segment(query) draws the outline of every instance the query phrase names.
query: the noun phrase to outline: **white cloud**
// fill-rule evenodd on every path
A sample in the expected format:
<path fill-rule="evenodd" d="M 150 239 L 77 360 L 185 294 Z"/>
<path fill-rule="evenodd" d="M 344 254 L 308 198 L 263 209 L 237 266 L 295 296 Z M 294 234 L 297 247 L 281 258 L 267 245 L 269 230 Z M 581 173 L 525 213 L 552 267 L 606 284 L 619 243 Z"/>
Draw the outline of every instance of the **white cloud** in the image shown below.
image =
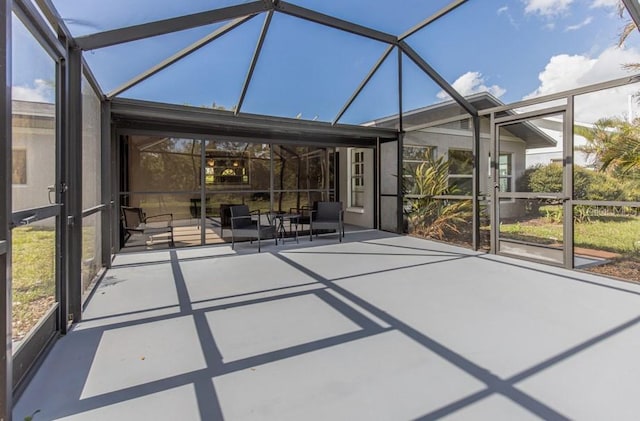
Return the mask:
<path fill-rule="evenodd" d="M 12 86 L 12 99 L 35 102 L 53 102 L 54 92 L 53 86 L 48 82 L 42 79 L 35 79 L 33 85 L 34 86 Z"/>
<path fill-rule="evenodd" d="M 525 13 L 529 13 L 538 14 L 545 16 L 551 16 L 561 14 L 565 12 L 574 0 L 524 0 L 525 4 Z"/>
<path fill-rule="evenodd" d="M 555 93 L 579 87 L 623 77 L 631 75 L 628 71 L 622 68 L 623 63 L 640 63 L 640 52 L 633 49 L 610 47 L 594 58 L 583 55 L 570 55 L 564 54 L 553 56 L 539 75 L 540 85 L 537 89 L 524 97 L 524 99 Z M 575 108 L 576 120 L 583 122 L 593 122 L 600 118 L 627 115 L 629 110 L 628 103 L 628 96 L 640 91 L 640 84 L 622 87 L 576 97 Z M 633 101 L 634 114 L 639 116 L 637 102 Z"/>
<path fill-rule="evenodd" d="M 590 16 L 580 23 L 573 25 L 567 26 L 564 31 L 574 31 L 586 26 L 590 24 L 593 20 L 594 19 Z"/>
<path fill-rule="evenodd" d="M 617 8 L 620 1 L 621 0 L 594 0 L 590 6 L 590 8 L 604 7 L 607 8 Z"/>
<path fill-rule="evenodd" d="M 551 22 L 548 23 L 544 25 L 544 29 L 551 31 L 555 29 L 555 23 Z"/>
<path fill-rule="evenodd" d="M 481 92 L 488 92 L 497 97 L 502 96 L 506 91 L 505 89 L 497 85 L 493 85 L 489 86 L 485 85 L 485 81 L 481 73 L 469 71 L 458 78 L 452 85 L 453 88 L 463 96 L 465 96 Z M 441 91 L 436 95 L 440 99 L 448 99 L 449 95 L 445 91 Z"/>
<path fill-rule="evenodd" d="M 505 15 L 508 20 L 511 26 L 512 26 L 516 29 L 520 29 L 518 24 L 512 15 L 509 10 L 509 6 L 505 5 L 497 9 L 497 14 L 498 16 Z"/>

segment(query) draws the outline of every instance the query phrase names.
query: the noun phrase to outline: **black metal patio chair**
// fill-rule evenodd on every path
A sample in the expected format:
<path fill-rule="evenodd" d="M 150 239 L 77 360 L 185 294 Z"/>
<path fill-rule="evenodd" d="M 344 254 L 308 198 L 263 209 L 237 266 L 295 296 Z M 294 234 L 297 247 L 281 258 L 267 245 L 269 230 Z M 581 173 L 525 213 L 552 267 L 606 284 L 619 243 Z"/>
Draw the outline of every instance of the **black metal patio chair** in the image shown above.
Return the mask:
<path fill-rule="evenodd" d="M 300 226 L 300 230 L 304 232 L 304 225 L 308 225 L 310 228 L 312 215 L 317 209 L 318 201 L 314 201 L 312 206 L 306 205 L 298 207 L 293 207 L 289 209 L 289 213 L 299 215 L 298 221 L 297 221 Z"/>
<path fill-rule="evenodd" d="M 129 239 L 132 234 L 137 233 L 148 236 L 149 242 L 153 243 L 153 236 L 157 234 L 168 233 L 170 247 L 174 247 L 173 224 L 173 214 L 169 213 L 147 216 L 140 207 L 132 207 L 122 206 L 121 211 L 123 226 L 125 233 L 125 242 Z"/>
<path fill-rule="evenodd" d="M 317 202 L 317 209 L 311 213 L 310 234 L 310 239 L 312 242 L 312 235 L 315 229 L 317 238 L 319 229 L 336 230 L 341 243 L 344 235 L 343 215 L 342 202 Z"/>
<path fill-rule="evenodd" d="M 275 228 L 273 224 L 265 225 L 261 225 L 261 215 L 260 210 L 250 211 L 247 205 L 236 205 L 229 207 L 231 217 L 232 249 L 234 249 L 236 238 L 249 238 L 251 243 L 256 239 L 258 243 L 258 252 L 261 252 L 261 240 L 266 238 L 273 237 L 277 246 L 277 237 L 275 234 Z M 253 216 L 257 216 L 257 220 L 253 220 Z"/>

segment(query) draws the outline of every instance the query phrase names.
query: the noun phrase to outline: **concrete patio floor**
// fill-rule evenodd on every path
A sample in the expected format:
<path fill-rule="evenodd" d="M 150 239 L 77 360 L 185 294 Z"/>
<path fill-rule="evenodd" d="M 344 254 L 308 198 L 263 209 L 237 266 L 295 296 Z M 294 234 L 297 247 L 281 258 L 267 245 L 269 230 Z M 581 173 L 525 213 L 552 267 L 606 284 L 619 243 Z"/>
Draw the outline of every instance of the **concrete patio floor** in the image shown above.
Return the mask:
<path fill-rule="evenodd" d="M 258 255 L 255 244 L 241 243 L 233 253 L 229 245 L 119 255 L 88 304 L 83 321 L 57 342 L 13 410 L 16 421 L 38 409 L 34 420 L 280 420 L 533 419 L 638 419 L 640 412 L 640 286 L 553 267 L 485 254 L 415 238 L 370 231 L 349 233 L 340 245 L 335 235 L 276 246 L 269 240 Z"/>

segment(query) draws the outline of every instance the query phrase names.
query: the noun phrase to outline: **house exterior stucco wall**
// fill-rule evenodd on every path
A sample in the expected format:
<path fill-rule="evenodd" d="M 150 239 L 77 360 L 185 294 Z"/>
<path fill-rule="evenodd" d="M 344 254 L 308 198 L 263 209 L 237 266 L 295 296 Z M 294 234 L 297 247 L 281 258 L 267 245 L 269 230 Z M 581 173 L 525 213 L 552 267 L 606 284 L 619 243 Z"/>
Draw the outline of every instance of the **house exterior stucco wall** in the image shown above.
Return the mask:
<path fill-rule="evenodd" d="M 434 127 L 406 133 L 404 140 L 405 146 L 430 146 L 435 147 L 435 158 L 442 156 L 448 157 L 448 150 L 473 150 L 473 135 L 470 130 L 456 129 L 444 127 Z M 500 154 L 512 154 L 512 178 L 511 189 L 515 191 L 516 182 L 524 173 L 526 167 L 525 142 L 511 134 L 501 139 Z M 480 161 L 480 194 L 489 196 L 491 187 L 489 164 L 491 144 L 488 124 L 481 124 Z M 521 214 L 522 210 L 520 204 L 512 201 L 501 202 L 500 213 L 501 217 L 509 218 Z"/>
<path fill-rule="evenodd" d="M 344 223 L 369 228 L 374 228 L 374 212 L 375 204 L 374 187 L 375 183 L 374 164 L 374 151 L 371 149 L 357 149 L 364 151 L 364 187 L 365 191 L 364 198 L 364 206 L 361 208 L 349 208 L 349 197 L 350 191 L 349 187 L 350 181 L 350 157 L 349 148 L 339 148 L 339 171 L 340 177 L 339 182 L 340 200 L 343 204 L 344 211 Z"/>
<path fill-rule="evenodd" d="M 17 150 L 25 150 L 27 158 L 26 168 L 27 174 L 27 184 L 14 184 L 12 190 L 12 198 L 13 210 L 15 211 L 44 206 L 49 204 L 48 193 L 47 187 L 55 184 L 55 141 L 51 141 L 51 135 L 45 130 L 39 133 L 32 130 L 27 133 L 22 130 L 13 130 L 13 142 L 12 149 Z"/>

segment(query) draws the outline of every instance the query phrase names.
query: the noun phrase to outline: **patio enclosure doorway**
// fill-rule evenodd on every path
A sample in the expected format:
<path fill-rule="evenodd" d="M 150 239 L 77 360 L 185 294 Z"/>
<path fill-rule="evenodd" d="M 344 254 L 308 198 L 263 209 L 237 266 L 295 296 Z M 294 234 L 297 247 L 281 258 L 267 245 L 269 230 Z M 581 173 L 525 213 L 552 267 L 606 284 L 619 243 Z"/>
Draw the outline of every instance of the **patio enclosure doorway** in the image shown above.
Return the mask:
<path fill-rule="evenodd" d="M 522 114 L 508 115 L 494 118 L 490 176 L 493 193 L 491 202 L 492 222 L 492 248 L 497 253 L 564 266 L 568 263 L 572 248 L 571 235 L 566 235 L 567 221 L 565 217 L 569 199 L 568 188 L 572 170 L 566 152 L 565 139 L 570 138 L 567 134 L 567 127 L 564 106 Z M 550 137 L 552 135 L 542 130 L 539 123 L 542 119 L 558 122 L 563 129 L 552 139 L 562 151 L 562 158 L 555 161 L 544 172 L 534 171 L 540 167 L 516 160 L 526 160 L 525 148 L 528 136 Z M 515 142 L 521 143 L 522 153 L 513 153 Z M 536 227 L 528 235 L 527 226 Z"/>

